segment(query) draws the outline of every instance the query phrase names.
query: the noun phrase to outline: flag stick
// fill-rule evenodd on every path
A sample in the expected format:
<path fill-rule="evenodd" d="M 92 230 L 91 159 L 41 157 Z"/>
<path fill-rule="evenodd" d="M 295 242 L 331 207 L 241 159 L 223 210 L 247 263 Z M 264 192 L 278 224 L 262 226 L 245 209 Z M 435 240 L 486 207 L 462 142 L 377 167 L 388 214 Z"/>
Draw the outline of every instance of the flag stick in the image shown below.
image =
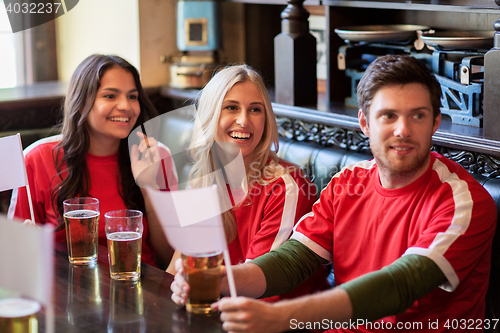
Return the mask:
<path fill-rule="evenodd" d="M 44 240 L 43 245 L 43 260 L 45 264 L 43 268 L 45 271 L 43 272 L 44 282 L 44 301 L 46 313 L 45 314 L 45 333 L 55 333 L 55 312 L 53 300 L 53 282 L 54 262 L 52 253 L 53 253 L 54 232 L 52 226 L 45 225 L 43 229 Z"/>
<path fill-rule="evenodd" d="M 28 185 L 28 181 L 25 182 L 27 183 L 26 186 L 27 195 L 29 206 L 31 218 L 31 221 L 34 223 L 36 223 L 34 216 L 34 213 L 32 201 L 29 184 Z"/>
<path fill-rule="evenodd" d="M 230 291 L 230 296 L 233 298 L 237 297 L 236 289 L 235 284 L 233 272 L 232 270 L 230 258 L 228 249 L 227 248 L 227 243 L 224 244 L 226 244 L 225 248 L 223 252 L 224 260 L 226 264 L 226 271 L 228 283 Z"/>
<path fill-rule="evenodd" d="M 234 277 L 231 265 L 230 257 L 227 245 L 225 238 L 225 233 L 224 236 L 224 248 L 223 252 L 224 260 L 226 264 L 226 273 L 231 297 L 237 297 L 236 289 L 235 284 Z M 229 185 L 230 184 L 227 178 L 227 175 L 218 154 L 217 149 L 217 143 L 212 148 L 210 152 L 212 153 L 212 161 L 214 165 L 214 173 L 220 168 L 225 183 Z M 235 205 L 234 200 L 232 195 L 230 195 L 231 204 L 233 208 Z"/>
<path fill-rule="evenodd" d="M 19 141 L 19 145 L 21 149 L 21 153 L 22 155 L 24 172 L 26 187 L 27 195 L 29 206 L 31 218 L 32 223 L 36 223 L 34 216 L 34 212 L 33 207 L 31 195 L 28 178 L 27 176 L 26 167 L 24 159 L 24 156 L 22 142 L 20 133 L 16 133 Z"/>
<path fill-rule="evenodd" d="M 54 310 L 52 302 L 51 302 L 46 306 L 45 325 L 45 332 L 50 333 L 54 333 L 54 318 L 55 320 L 54 314 Z"/>
<path fill-rule="evenodd" d="M 163 174 L 164 178 L 165 186 L 169 186 L 168 183 L 166 172 L 166 168 L 164 162 L 164 160 L 159 156 L 160 158 Z M 145 129 L 144 124 L 142 124 L 140 125 L 145 138 L 144 137 L 148 150 L 150 147 L 149 142 Z M 154 162 L 152 159 L 151 157 L 152 162 Z M 159 154 L 159 150 L 158 153 Z"/>

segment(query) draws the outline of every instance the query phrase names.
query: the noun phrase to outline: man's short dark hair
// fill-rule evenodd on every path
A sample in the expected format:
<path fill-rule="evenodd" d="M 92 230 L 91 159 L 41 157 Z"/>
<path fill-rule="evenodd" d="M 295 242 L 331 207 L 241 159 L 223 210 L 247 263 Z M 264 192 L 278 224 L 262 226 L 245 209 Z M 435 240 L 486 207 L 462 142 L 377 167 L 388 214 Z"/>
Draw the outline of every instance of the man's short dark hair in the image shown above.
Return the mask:
<path fill-rule="evenodd" d="M 393 85 L 402 85 L 414 83 L 419 83 L 425 86 L 429 90 L 433 112 L 434 120 L 440 114 L 441 100 L 441 87 L 434 74 L 423 62 L 411 56 L 405 55 L 387 55 L 379 57 L 369 65 L 364 74 L 357 87 L 357 93 L 358 105 L 362 110 L 367 119 L 370 106 L 373 99 L 378 90 L 386 86 Z"/>

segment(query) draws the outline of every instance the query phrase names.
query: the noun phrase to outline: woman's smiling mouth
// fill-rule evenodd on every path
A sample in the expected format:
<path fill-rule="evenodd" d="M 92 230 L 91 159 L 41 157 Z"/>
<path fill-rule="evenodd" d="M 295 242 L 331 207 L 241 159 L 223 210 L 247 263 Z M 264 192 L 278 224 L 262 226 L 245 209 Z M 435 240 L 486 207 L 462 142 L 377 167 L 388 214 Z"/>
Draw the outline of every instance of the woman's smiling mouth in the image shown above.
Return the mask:
<path fill-rule="evenodd" d="M 114 122 L 120 122 L 125 123 L 129 122 L 130 118 L 124 117 L 111 117 L 108 119 Z"/>
<path fill-rule="evenodd" d="M 231 138 L 241 140 L 246 140 L 250 138 L 252 134 L 248 133 L 241 132 L 232 131 L 228 133 Z"/>

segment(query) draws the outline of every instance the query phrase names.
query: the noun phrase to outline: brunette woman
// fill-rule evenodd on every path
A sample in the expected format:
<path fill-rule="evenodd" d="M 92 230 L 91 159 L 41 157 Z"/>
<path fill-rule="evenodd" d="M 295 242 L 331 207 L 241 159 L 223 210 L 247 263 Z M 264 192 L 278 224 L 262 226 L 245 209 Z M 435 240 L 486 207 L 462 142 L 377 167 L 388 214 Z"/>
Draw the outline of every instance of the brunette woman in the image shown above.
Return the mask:
<path fill-rule="evenodd" d="M 98 198 L 100 205 L 99 244 L 106 245 L 106 238 L 104 230 L 104 215 L 107 211 L 123 209 L 136 209 L 144 212 L 144 228 L 142 250 L 142 261 L 156 266 L 155 254 L 165 262 L 169 262 L 173 251 L 168 244 L 146 195 L 136 183 L 132 171 L 127 139 L 133 128 L 156 116 L 157 112 L 145 94 L 141 84 L 138 71 L 129 63 L 119 56 L 95 54 L 85 59 L 76 69 L 70 81 L 67 95 L 65 99 L 61 134 L 40 140 L 25 149 L 25 159 L 36 223 L 44 224 L 49 223 L 56 227 L 55 236 L 56 242 L 66 241 L 63 218 L 63 201 L 68 198 L 88 196 Z M 30 219 L 26 188 L 21 188 L 13 192 L 8 216 L 23 219 Z M 175 169 L 170 159 L 168 150 L 160 148 L 158 153 L 165 159 L 169 178 L 175 182 Z M 147 147 L 143 143 L 138 146 L 142 153 L 146 152 Z M 149 143 L 156 148 L 156 143 L 152 138 Z M 135 146 L 135 156 L 139 153 Z"/>

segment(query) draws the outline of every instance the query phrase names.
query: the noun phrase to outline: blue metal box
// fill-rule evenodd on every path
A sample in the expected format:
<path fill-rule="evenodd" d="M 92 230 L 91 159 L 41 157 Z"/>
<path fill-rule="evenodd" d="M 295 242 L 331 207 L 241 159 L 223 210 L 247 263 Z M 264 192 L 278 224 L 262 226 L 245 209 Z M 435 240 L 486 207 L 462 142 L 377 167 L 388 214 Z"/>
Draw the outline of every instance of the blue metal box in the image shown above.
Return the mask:
<path fill-rule="evenodd" d="M 180 0 L 177 5 L 177 45 L 180 51 L 216 51 L 220 46 L 220 33 L 218 3 L 215 1 L 184 1 Z"/>

